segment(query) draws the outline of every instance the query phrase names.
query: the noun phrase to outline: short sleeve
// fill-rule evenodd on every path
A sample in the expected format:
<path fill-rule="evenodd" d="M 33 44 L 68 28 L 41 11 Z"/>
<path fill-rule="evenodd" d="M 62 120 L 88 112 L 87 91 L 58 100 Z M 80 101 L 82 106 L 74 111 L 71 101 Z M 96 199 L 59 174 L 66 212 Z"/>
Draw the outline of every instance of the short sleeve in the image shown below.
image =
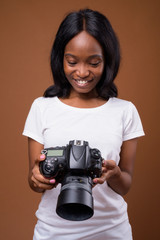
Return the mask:
<path fill-rule="evenodd" d="M 135 106 L 130 102 L 129 101 L 129 105 L 127 111 L 125 113 L 124 119 L 123 136 L 123 141 L 129 140 L 135 138 L 145 135 L 143 129 L 142 123 L 138 112 Z"/>
<path fill-rule="evenodd" d="M 44 144 L 43 137 L 43 126 L 42 113 L 38 104 L 38 99 L 36 99 L 33 103 L 31 107 L 27 118 L 25 124 L 24 128 L 23 135 L 31 138 L 42 144 Z"/>

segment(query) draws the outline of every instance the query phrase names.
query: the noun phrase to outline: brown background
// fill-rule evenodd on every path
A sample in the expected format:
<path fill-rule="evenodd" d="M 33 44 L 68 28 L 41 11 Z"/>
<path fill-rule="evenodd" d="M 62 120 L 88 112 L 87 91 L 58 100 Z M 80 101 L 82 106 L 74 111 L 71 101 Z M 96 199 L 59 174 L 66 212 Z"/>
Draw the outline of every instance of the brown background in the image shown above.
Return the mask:
<path fill-rule="evenodd" d="M 102 12 L 109 18 L 119 37 L 121 45 L 122 55 L 122 62 L 119 74 L 116 80 L 119 90 L 119 97 L 132 101 L 138 108 L 145 129 L 146 137 L 141 138 L 139 142 L 132 189 L 126 197 L 126 199 L 129 204 L 129 214 L 133 229 L 134 239 L 139 240 L 143 240 L 158 239 L 159 233 L 159 220 L 160 216 L 159 205 L 160 196 L 159 185 L 160 166 L 159 161 L 160 148 L 159 143 L 159 106 L 158 89 L 160 85 L 158 81 L 160 65 L 159 64 L 160 49 L 159 34 L 159 15 L 160 9 L 158 0 L 83 0 L 79 1 L 73 0 L 0 0 L 0 22 L 1 24 L 0 51 L 1 61 L 0 59 L 1 121 L 1 193 L 0 218 L 1 216 L 0 229 L 0 238 L 6 240 L 12 239 L 21 240 L 28 240 L 32 239 L 33 228 L 36 220 L 34 216 L 38 203 L 40 199 L 40 195 L 31 191 L 28 186 L 27 179 L 28 166 L 27 153 L 27 139 L 21 135 L 26 117 L 32 102 L 35 98 L 41 96 L 46 88 L 52 83 L 52 79 L 49 64 L 49 58 L 51 46 L 54 36 L 61 21 L 65 14 L 72 10 L 76 10 L 80 8 L 89 7 Z"/>

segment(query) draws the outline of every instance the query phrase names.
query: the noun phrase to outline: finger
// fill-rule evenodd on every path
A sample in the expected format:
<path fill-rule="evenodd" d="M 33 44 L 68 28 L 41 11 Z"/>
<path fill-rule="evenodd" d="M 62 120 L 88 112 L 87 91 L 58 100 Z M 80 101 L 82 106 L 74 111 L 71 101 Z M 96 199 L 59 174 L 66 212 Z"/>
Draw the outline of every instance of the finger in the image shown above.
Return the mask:
<path fill-rule="evenodd" d="M 56 179 L 47 179 L 42 176 L 41 178 L 41 176 L 36 178 L 34 175 L 32 175 L 31 180 L 39 187 L 43 186 L 42 187 L 44 186 L 42 185 L 49 185 L 55 187 L 58 185 L 58 182 L 56 182 Z"/>
<path fill-rule="evenodd" d="M 106 180 L 105 176 L 100 176 L 102 177 L 93 179 L 93 183 L 96 184 L 103 184 Z"/>
<path fill-rule="evenodd" d="M 102 166 L 107 168 L 107 169 L 111 170 L 117 166 L 115 161 L 111 160 L 106 160 L 104 161 Z"/>
<path fill-rule="evenodd" d="M 42 189 L 46 190 L 50 190 L 55 187 L 54 184 L 47 184 L 40 182 L 36 179 L 33 177 L 32 180 L 34 182 L 34 186 L 39 188 Z"/>
<path fill-rule="evenodd" d="M 55 184 L 56 180 L 54 179 L 48 179 L 43 176 L 40 172 L 39 168 L 39 164 L 38 166 L 35 166 L 32 170 L 32 176 L 38 181 L 42 183 L 49 184 Z"/>
<path fill-rule="evenodd" d="M 40 164 L 39 163 L 39 162 L 44 161 L 46 157 L 45 154 L 40 154 L 37 158 L 36 163 Z"/>
<path fill-rule="evenodd" d="M 106 167 L 102 167 L 102 174 L 107 172 L 108 170 Z"/>
<path fill-rule="evenodd" d="M 102 174 L 100 178 L 97 178 L 93 179 L 94 184 L 103 184 L 105 182 L 114 175 L 114 171 L 112 170 L 108 170 Z"/>

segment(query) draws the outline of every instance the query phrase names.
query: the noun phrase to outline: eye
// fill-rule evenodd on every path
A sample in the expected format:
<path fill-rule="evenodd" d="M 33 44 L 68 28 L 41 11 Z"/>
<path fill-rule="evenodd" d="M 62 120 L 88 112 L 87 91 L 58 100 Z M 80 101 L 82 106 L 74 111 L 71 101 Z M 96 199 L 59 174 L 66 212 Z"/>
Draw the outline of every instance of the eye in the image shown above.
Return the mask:
<path fill-rule="evenodd" d="M 101 62 L 100 61 L 95 63 L 91 63 L 89 64 L 93 67 L 97 67 Z"/>
<path fill-rule="evenodd" d="M 72 67 L 73 66 L 77 64 L 77 59 L 72 55 L 68 53 L 67 53 L 64 55 L 64 59 L 66 63 L 67 64 Z"/>
<path fill-rule="evenodd" d="M 68 65 L 73 66 L 77 64 L 77 62 L 67 61 Z"/>

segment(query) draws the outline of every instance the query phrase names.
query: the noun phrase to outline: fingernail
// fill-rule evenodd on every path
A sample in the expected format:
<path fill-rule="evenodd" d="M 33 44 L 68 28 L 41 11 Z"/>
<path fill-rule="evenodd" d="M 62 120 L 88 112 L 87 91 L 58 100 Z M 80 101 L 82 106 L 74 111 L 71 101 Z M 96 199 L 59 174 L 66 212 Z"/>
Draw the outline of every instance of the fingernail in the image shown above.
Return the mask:
<path fill-rule="evenodd" d="M 51 183 L 55 183 L 55 179 L 51 179 L 50 182 Z"/>
<path fill-rule="evenodd" d="M 103 164 L 103 166 L 107 166 L 108 165 L 107 161 L 104 161 Z"/>
<path fill-rule="evenodd" d="M 40 159 L 44 159 L 45 157 L 45 155 L 43 153 L 41 156 L 40 154 Z"/>
<path fill-rule="evenodd" d="M 99 181 L 97 179 L 93 179 L 93 181 L 95 184 Z"/>

